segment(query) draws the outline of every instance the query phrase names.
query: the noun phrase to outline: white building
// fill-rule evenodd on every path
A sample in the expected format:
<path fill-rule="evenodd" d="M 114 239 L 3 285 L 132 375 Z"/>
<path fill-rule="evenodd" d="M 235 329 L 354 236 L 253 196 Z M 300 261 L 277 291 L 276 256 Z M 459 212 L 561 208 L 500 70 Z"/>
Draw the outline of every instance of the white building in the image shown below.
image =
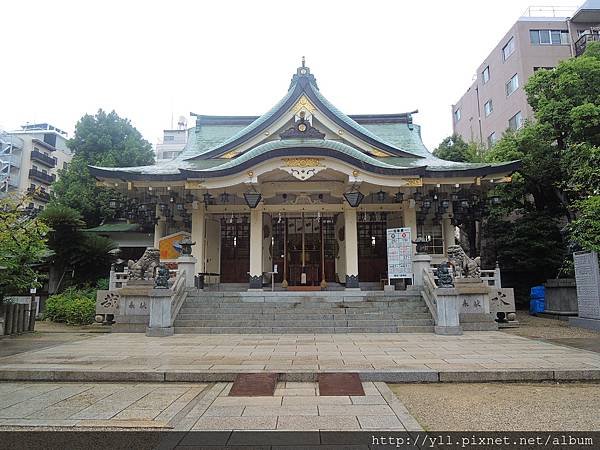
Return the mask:
<path fill-rule="evenodd" d="M 183 150 L 186 145 L 188 133 L 186 120 L 183 116 L 178 119 L 178 129 L 168 129 L 164 130 L 163 140 L 156 145 L 157 161 L 171 160 L 177 157 Z"/>
<path fill-rule="evenodd" d="M 23 125 L 20 130 L 8 132 L 0 131 L 0 196 L 15 193 L 23 194 L 28 192 L 32 194 L 32 199 L 27 208 L 33 210 L 42 210 L 50 199 L 51 185 L 57 178 L 59 169 L 65 169 L 72 158 L 72 153 L 66 146 L 67 133 L 47 123 Z"/>

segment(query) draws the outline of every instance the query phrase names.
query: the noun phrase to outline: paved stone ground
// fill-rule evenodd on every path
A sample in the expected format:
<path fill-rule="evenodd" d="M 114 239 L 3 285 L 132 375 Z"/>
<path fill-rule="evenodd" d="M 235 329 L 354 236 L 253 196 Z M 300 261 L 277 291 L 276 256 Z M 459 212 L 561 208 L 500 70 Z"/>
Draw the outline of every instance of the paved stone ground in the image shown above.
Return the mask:
<path fill-rule="evenodd" d="M 107 334 L 36 351 L 0 358 L 0 379 L 6 380 L 107 381 L 232 381 L 236 373 L 264 371 L 286 373 L 289 381 L 313 381 L 317 372 L 346 371 L 360 372 L 363 381 L 472 381 L 562 379 L 600 379 L 600 354 L 528 339 L 501 332 L 468 332 L 461 336 L 440 336 L 432 334 L 264 335 L 179 335 L 161 338 L 149 338 L 142 334 Z"/>
<path fill-rule="evenodd" d="M 504 431 L 508 430 L 521 431 L 535 430 L 558 431 L 570 430 L 575 431 L 600 431 L 600 383 L 547 383 L 512 383 L 508 384 L 492 383 L 413 384 L 389 385 L 392 390 L 406 406 L 410 412 L 425 429 L 445 431 Z"/>
<path fill-rule="evenodd" d="M 509 334 L 535 339 L 596 352 L 600 354 L 600 331 L 595 331 L 577 327 L 570 326 L 567 321 L 558 320 L 533 316 L 523 311 L 518 311 L 517 316 L 520 325 L 518 328 L 504 329 L 503 331 Z"/>
<path fill-rule="evenodd" d="M 254 430 L 333 430 L 338 431 L 361 430 L 421 430 L 420 426 L 384 383 L 363 382 L 365 396 L 319 396 L 318 383 L 279 382 L 273 397 L 228 397 L 232 383 L 197 384 L 165 383 L 160 384 L 150 383 L 137 384 L 117 383 L 17 383 L 0 383 L 0 430 L 7 427 L 98 427 L 119 428 L 162 428 L 181 431 Z"/>
<path fill-rule="evenodd" d="M 31 333 L 23 333 L 22 335 L 10 336 L 0 336 L 0 358 L 25 352 L 35 350 L 51 347 L 65 343 L 82 340 L 93 336 L 86 332 L 68 331 L 58 333 L 54 332 L 35 331 Z"/>

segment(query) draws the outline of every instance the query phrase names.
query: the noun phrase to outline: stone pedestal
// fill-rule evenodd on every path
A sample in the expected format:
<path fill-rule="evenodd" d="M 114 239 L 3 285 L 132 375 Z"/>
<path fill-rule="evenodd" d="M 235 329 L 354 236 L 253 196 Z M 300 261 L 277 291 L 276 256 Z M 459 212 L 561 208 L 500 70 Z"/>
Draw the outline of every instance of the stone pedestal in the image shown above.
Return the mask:
<path fill-rule="evenodd" d="M 170 289 L 152 289 L 149 294 L 150 296 L 150 303 L 149 324 L 146 328 L 146 336 L 158 337 L 172 336 L 174 332 L 173 328 L 171 325 L 171 303 L 172 293 Z"/>
<path fill-rule="evenodd" d="M 427 254 L 416 254 L 413 258 L 413 286 L 423 286 L 424 283 L 423 278 L 423 270 L 429 270 L 431 263 L 431 256 Z"/>
<path fill-rule="evenodd" d="M 150 306 L 150 293 L 153 289 L 154 284 L 154 280 L 130 280 L 125 288 L 120 289 L 118 314 L 114 317 L 115 323 L 111 329 L 115 332 L 144 332 L 149 322 Z"/>
<path fill-rule="evenodd" d="M 435 334 L 448 335 L 460 335 L 464 332 L 460 324 L 459 313 L 460 309 L 459 296 L 457 289 L 453 288 L 439 288 L 436 290 L 437 300 L 437 313 L 438 319 L 437 324 L 434 328 Z"/>
<path fill-rule="evenodd" d="M 490 298 L 491 288 L 487 285 L 479 278 L 458 278 L 454 280 L 455 288 L 459 295 L 459 318 L 461 326 L 465 331 L 489 331 L 498 329 L 498 325 L 495 321 L 490 309 Z"/>
<path fill-rule="evenodd" d="M 185 271 L 186 287 L 190 288 L 194 287 L 194 283 L 195 269 L 197 261 L 196 257 L 190 256 L 181 256 L 177 259 L 178 271 Z"/>

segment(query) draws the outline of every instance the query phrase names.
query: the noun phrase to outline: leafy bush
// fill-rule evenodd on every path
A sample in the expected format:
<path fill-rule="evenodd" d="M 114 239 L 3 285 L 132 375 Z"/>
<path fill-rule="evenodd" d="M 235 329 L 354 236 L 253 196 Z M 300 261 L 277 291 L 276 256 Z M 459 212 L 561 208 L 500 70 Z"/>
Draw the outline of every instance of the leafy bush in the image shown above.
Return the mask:
<path fill-rule="evenodd" d="M 99 290 L 108 290 L 110 281 L 109 278 L 101 278 L 97 280 L 96 284 L 96 288 Z"/>
<path fill-rule="evenodd" d="M 46 311 L 44 317 L 56 322 L 64 322 L 75 325 L 83 325 L 93 323 L 95 314 L 95 291 L 91 290 L 84 290 L 73 288 L 68 288 L 63 293 L 50 296 L 46 304 Z"/>

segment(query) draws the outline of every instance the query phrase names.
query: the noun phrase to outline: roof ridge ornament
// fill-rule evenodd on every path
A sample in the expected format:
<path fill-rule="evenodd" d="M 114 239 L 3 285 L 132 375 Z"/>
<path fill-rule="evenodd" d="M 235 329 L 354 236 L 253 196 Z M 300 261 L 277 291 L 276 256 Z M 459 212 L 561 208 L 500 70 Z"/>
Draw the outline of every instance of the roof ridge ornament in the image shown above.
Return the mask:
<path fill-rule="evenodd" d="M 306 64 L 306 59 L 303 55 L 301 61 L 301 65 L 297 69 L 296 74 L 293 75 L 290 86 L 288 90 L 292 88 L 296 84 L 300 82 L 302 86 L 302 82 L 306 83 L 307 82 L 312 83 L 314 87 L 318 90 L 318 88 L 315 77 L 311 74 L 310 69 Z"/>

